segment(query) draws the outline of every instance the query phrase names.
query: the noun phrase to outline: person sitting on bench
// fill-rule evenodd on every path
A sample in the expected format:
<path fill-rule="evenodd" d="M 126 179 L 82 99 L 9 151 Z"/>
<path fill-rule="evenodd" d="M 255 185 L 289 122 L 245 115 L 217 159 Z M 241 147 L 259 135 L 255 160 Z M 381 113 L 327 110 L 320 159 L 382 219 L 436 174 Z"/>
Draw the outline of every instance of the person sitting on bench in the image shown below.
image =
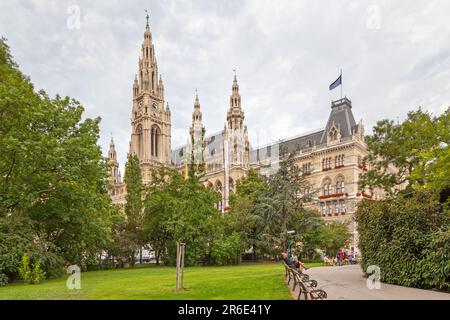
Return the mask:
<path fill-rule="evenodd" d="M 301 273 L 303 270 L 307 270 L 308 268 L 305 267 L 304 264 L 299 261 L 294 261 L 288 257 L 288 253 L 284 252 L 282 254 L 283 260 L 287 266 L 291 267 L 289 268 L 298 269 Z"/>

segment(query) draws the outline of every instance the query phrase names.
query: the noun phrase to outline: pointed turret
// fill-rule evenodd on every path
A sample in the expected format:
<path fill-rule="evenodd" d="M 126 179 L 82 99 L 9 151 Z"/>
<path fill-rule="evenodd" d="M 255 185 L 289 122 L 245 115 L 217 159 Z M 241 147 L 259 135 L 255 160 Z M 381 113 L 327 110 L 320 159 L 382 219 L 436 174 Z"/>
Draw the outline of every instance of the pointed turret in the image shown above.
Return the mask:
<path fill-rule="evenodd" d="M 152 36 L 149 25 L 149 17 L 147 13 L 147 22 L 144 34 L 144 38 L 143 42 L 141 46 L 141 56 L 139 60 L 139 73 L 140 87 L 142 91 L 152 92 L 156 90 L 157 83 L 157 67 L 153 44 L 152 41 Z"/>
<path fill-rule="evenodd" d="M 239 93 L 239 87 L 236 74 L 235 72 L 232 88 L 232 93 L 230 97 L 230 105 L 227 114 L 228 129 L 232 130 L 239 129 L 243 129 L 244 113 L 241 108 L 241 97 Z"/>
<path fill-rule="evenodd" d="M 109 151 L 108 156 L 109 160 L 116 161 L 117 159 L 117 154 L 115 148 L 115 146 L 114 141 L 112 136 L 111 139 L 109 147 Z"/>
<path fill-rule="evenodd" d="M 159 77 L 158 88 L 158 92 L 159 96 L 163 101 L 164 99 L 164 86 L 161 74 Z"/>
<path fill-rule="evenodd" d="M 119 164 L 117 160 L 117 155 L 113 138 L 111 136 L 111 140 L 109 148 L 108 157 L 108 161 L 110 166 L 109 179 L 112 184 L 117 184 L 121 182 L 120 177 L 119 168 Z"/>
<path fill-rule="evenodd" d="M 204 139 L 205 129 L 202 122 L 202 113 L 200 109 L 200 103 L 197 90 L 196 89 L 196 93 L 194 105 L 194 110 L 192 114 L 192 125 L 190 129 L 190 134 L 191 140 L 189 144 L 190 146 L 190 152 L 193 156 L 195 164 L 201 164 L 204 158 L 203 151 L 204 153 Z"/>
<path fill-rule="evenodd" d="M 194 106 L 194 113 L 193 111 L 192 118 L 193 124 L 196 122 L 202 122 L 202 113 L 200 109 L 200 103 L 198 95 L 198 92 L 196 92 L 196 96 Z"/>
<path fill-rule="evenodd" d="M 331 112 L 325 129 L 320 140 L 320 144 L 331 143 L 336 143 L 340 141 L 340 139 L 345 138 L 352 136 L 354 129 L 356 125 L 352 111 L 352 105 L 350 100 L 346 96 L 345 98 L 335 101 L 333 101 L 331 107 Z"/>
<path fill-rule="evenodd" d="M 239 87 L 236 74 L 236 70 L 235 72 L 232 87 L 232 92 L 230 98 L 230 105 L 227 114 L 227 121 L 225 129 L 225 135 L 224 139 L 228 139 L 228 145 L 231 165 L 240 165 L 247 166 L 249 162 L 249 149 L 248 134 L 246 126 L 244 126 L 244 122 L 245 116 L 241 106 L 241 97 L 239 91 Z"/>
<path fill-rule="evenodd" d="M 133 85 L 133 100 L 131 121 L 132 129 L 129 154 L 136 154 L 141 162 L 141 168 L 145 183 L 149 182 L 150 172 L 153 166 L 157 164 L 170 164 L 171 117 L 170 110 L 165 108 L 164 93 L 164 84 L 162 78 L 159 74 L 154 45 L 152 41 L 152 33 L 150 29 L 149 18 L 147 13 L 144 35 L 144 39 L 141 45 L 137 78 L 136 76 Z"/>
<path fill-rule="evenodd" d="M 139 93 L 139 84 L 138 79 L 136 74 L 135 77 L 133 85 L 133 97 L 136 97 Z"/>

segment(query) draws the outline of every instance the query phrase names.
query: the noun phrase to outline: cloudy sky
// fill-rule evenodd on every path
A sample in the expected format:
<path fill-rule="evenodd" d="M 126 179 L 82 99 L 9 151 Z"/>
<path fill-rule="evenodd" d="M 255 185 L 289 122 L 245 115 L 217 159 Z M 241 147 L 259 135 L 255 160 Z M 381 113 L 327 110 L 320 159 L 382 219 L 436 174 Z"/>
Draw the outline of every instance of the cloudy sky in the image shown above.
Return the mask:
<path fill-rule="evenodd" d="M 340 96 L 340 89 L 328 92 L 328 85 L 338 77 L 341 67 L 343 71 L 343 92 L 352 100 L 355 119 L 363 119 L 367 132 L 381 118 L 403 119 L 408 111 L 419 106 L 436 114 L 445 110 L 450 104 L 450 0 L 396 0 L 285 1 L 239 0 L 149 0 L 145 1 L 105 0 L 68 1 L 56 0 L 0 0 L 0 36 L 6 37 L 16 61 L 39 89 L 43 89 L 52 95 L 57 93 L 78 99 L 86 107 L 86 117 L 102 117 L 100 142 L 105 152 L 112 132 L 115 138 L 120 161 L 123 167 L 129 143 L 132 87 L 145 25 L 145 8 L 150 11 L 150 23 L 160 71 L 165 82 L 165 93 L 172 110 L 172 146 L 186 143 L 196 87 L 198 89 L 207 130 L 211 134 L 223 128 L 233 76 L 236 68 L 252 146 L 324 127 L 330 110 L 330 101 Z"/>

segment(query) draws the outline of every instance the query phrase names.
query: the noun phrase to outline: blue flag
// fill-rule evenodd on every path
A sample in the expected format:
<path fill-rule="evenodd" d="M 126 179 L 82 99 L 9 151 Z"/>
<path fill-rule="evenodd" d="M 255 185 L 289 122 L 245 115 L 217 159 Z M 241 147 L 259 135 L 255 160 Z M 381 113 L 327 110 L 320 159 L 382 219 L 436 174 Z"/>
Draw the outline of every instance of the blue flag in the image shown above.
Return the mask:
<path fill-rule="evenodd" d="M 330 91 L 334 89 L 342 84 L 342 74 L 341 74 L 338 79 L 335 80 L 329 87 L 329 89 Z"/>

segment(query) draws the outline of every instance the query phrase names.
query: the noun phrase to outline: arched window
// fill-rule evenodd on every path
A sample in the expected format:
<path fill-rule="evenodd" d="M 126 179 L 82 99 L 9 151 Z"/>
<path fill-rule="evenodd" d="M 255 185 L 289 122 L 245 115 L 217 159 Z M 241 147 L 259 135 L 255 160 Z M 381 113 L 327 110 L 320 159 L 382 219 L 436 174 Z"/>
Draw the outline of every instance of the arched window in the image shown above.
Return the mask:
<path fill-rule="evenodd" d="M 338 133 L 335 127 L 332 127 L 329 132 L 329 140 L 332 141 L 336 141 L 337 139 Z"/>
<path fill-rule="evenodd" d="M 152 85 L 152 89 L 154 92 L 154 84 L 155 83 L 154 79 L 155 81 L 154 76 L 154 72 L 152 72 L 152 79 L 151 77 Z"/>
<path fill-rule="evenodd" d="M 336 187 L 336 193 L 344 193 L 345 191 L 345 185 L 344 178 L 341 176 L 337 178 Z"/>
<path fill-rule="evenodd" d="M 141 125 L 138 125 L 136 129 L 136 134 L 138 138 L 137 139 L 137 151 L 139 155 L 142 155 L 143 150 L 143 146 L 142 127 Z"/>
<path fill-rule="evenodd" d="M 324 182 L 323 187 L 323 195 L 326 196 L 331 195 L 332 189 L 331 185 L 331 181 L 328 179 L 327 178 Z"/>
<path fill-rule="evenodd" d="M 234 180 L 231 178 L 229 178 L 229 187 L 230 191 L 233 191 L 234 193 Z"/>
<path fill-rule="evenodd" d="M 222 195 L 223 190 L 221 181 L 219 180 L 217 180 L 215 184 L 215 190 L 221 194 Z M 222 199 L 220 199 L 217 203 L 216 205 L 217 209 L 221 210 L 222 208 Z"/>
<path fill-rule="evenodd" d="M 151 156 L 156 157 L 160 156 L 159 155 L 159 148 L 161 136 L 161 132 L 159 128 L 160 127 L 154 126 L 151 129 L 151 143 L 150 141 L 151 147 Z"/>
<path fill-rule="evenodd" d="M 215 184 L 215 187 L 216 191 L 222 193 L 223 189 L 222 191 L 222 184 L 220 180 L 217 180 Z"/>
<path fill-rule="evenodd" d="M 327 207 L 326 203 L 323 203 L 321 206 L 321 211 L 323 216 L 326 216 L 327 212 Z"/>

